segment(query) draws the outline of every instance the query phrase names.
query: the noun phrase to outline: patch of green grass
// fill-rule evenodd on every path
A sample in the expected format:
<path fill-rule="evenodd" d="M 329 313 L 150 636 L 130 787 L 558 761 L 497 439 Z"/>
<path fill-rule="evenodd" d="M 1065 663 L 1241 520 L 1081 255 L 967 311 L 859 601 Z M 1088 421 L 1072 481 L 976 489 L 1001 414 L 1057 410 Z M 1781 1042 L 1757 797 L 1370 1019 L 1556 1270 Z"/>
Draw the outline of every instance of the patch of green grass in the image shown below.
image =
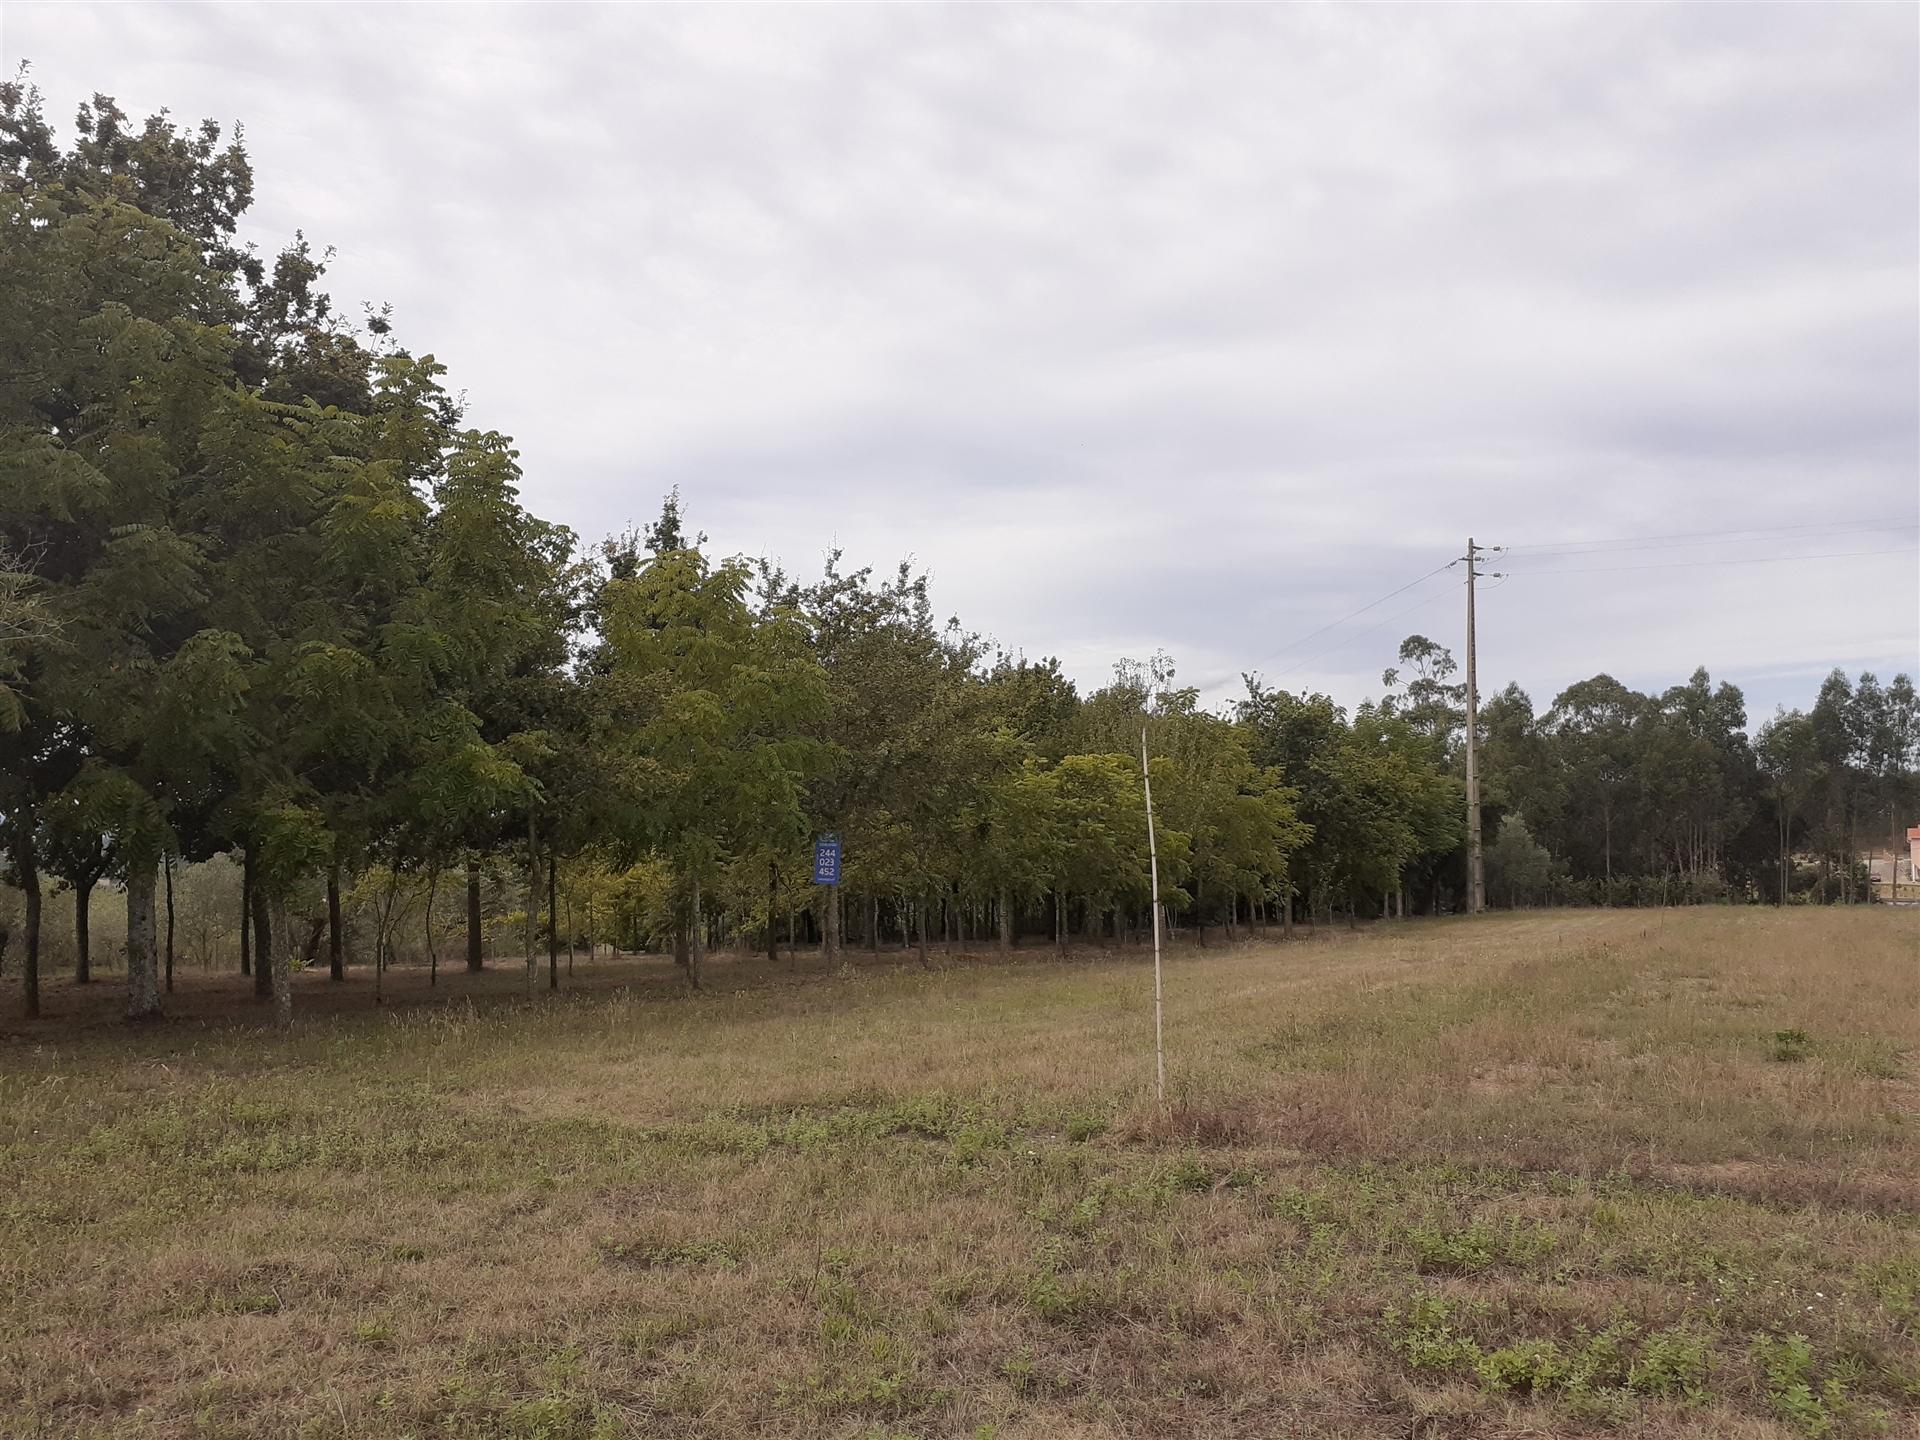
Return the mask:
<path fill-rule="evenodd" d="M 1830 1433 L 1834 1426 L 1833 1417 L 1814 1385 L 1814 1363 L 1812 1347 L 1805 1337 L 1797 1334 L 1755 1340 L 1753 1357 L 1764 1377 L 1768 1399 L 1775 1413 L 1806 1435 L 1818 1437 Z"/>
<path fill-rule="evenodd" d="M 1708 1344 L 1701 1336 L 1681 1328 L 1674 1327 L 1655 1332 L 1647 1337 L 1628 1371 L 1626 1384 L 1635 1391 L 1651 1396 L 1699 1401 L 1705 1399 L 1709 1362 Z"/>
<path fill-rule="evenodd" d="M 732 1269 L 739 1265 L 740 1257 L 735 1246 L 728 1242 L 713 1240 L 673 1242 L 651 1238 L 633 1240 L 605 1239 L 598 1242 L 595 1249 L 608 1264 L 637 1268 L 685 1266 Z"/>
<path fill-rule="evenodd" d="M 1420 1223 L 1407 1232 L 1407 1241 L 1422 1273 L 1475 1274 L 1499 1264 L 1527 1266 L 1553 1253 L 1557 1241 L 1552 1233 L 1542 1225 L 1517 1221 L 1499 1225 L 1478 1221 L 1456 1228 L 1448 1228 L 1429 1222 Z"/>
<path fill-rule="evenodd" d="M 1807 1059 L 1813 1052 L 1813 1039 L 1804 1029 L 1788 1028 L 1775 1031 L 1771 1037 L 1769 1048 L 1770 1057 L 1777 1062 L 1797 1062 Z"/>
<path fill-rule="evenodd" d="M 1105 1117 L 1075 1113 L 1066 1120 L 1064 1132 L 1069 1142 L 1078 1144 L 1087 1142 L 1105 1134 L 1109 1127 L 1109 1122 Z"/>
<path fill-rule="evenodd" d="M 1447 1373 L 1475 1365 L 1481 1357 L 1480 1347 L 1457 1327 L 1456 1308 L 1438 1295 L 1416 1295 L 1404 1309 L 1389 1305 L 1381 1318 L 1387 1345 L 1401 1356 L 1408 1367 L 1416 1371 Z"/>

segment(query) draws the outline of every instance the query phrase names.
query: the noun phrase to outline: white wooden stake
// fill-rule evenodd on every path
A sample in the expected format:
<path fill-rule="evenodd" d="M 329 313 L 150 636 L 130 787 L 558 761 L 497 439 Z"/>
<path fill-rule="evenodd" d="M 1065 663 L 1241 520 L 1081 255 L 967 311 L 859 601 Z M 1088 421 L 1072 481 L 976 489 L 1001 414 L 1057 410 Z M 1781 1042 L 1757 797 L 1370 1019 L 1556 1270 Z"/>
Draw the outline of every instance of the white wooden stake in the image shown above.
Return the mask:
<path fill-rule="evenodd" d="M 1158 895 L 1157 854 L 1148 763 L 1146 730 L 1143 725 L 1141 735 L 1142 770 L 1150 853 L 1154 967 L 1154 1013 L 1157 1104 L 1163 1108 L 1166 1102 L 1163 1033 L 1163 990 L 1161 948 L 1161 919 Z"/>

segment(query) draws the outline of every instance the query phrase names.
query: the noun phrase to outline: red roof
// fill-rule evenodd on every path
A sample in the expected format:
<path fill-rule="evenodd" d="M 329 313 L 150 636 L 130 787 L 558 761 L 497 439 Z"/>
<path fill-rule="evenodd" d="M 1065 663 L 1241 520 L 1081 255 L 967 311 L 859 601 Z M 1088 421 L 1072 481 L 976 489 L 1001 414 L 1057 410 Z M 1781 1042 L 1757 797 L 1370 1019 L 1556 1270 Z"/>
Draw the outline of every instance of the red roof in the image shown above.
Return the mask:
<path fill-rule="evenodd" d="M 1909 840 L 1913 840 L 1920 839 L 1920 827 L 1910 827 L 1906 833 Z"/>

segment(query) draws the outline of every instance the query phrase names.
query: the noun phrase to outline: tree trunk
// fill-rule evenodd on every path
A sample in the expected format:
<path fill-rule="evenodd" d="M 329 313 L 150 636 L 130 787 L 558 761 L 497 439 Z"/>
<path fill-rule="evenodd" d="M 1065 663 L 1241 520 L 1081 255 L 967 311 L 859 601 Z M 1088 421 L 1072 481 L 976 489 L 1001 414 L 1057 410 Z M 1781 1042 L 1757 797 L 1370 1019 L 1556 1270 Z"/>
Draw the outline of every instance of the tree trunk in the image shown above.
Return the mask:
<path fill-rule="evenodd" d="M 568 924 L 567 947 L 567 975 L 571 978 L 574 966 L 574 957 L 576 940 L 571 901 L 571 895 L 568 896 L 566 913 Z M 769 923 L 769 932 L 773 931 L 771 913 Z"/>
<path fill-rule="evenodd" d="M 871 954 L 877 955 L 879 948 L 880 910 L 878 897 L 874 894 L 869 900 L 867 935 L 868 949 Z"/>
<path fill-rule="evenodd" d="M 95 881 L 94 877 L 89 876 L 75 886 L 75 962 L 74 979 L 76 984 L 86 984 L 91 982 L 90 947 L 90 903 Z"/>
<path fill-rule="evenodd" d="M 433 920 L 438 877 L 437 867 L 429 869 L 429 880 L 425 912 L 425 937 L 430 957 L 430 987 L 437 987 L 437 946 L 435 941 Z"/>
<path fill-rule="evenodd" d="M 345 978 L 344 938 L 342 924 L 341 897 L 341 867 L 337 861 L 329 868 L 326 893 L 329 952 L 330 981 L 343 982 Z"/>
<path fill-rule="evenodd" d="M 1283 940 L 1291 940 L 1293 933 L 1293 896 L 1290 885 L 1283 889 L 1280 899 L 1282 918 L 1282 932 Z"/>
<path fill-rule="evenodd" d="M 779 953 L 777 916 L 779 892 L 779 868 L 777 862 L 770 859 L 767 919 L 764 939 L 766 957 L 770 963 L 779 961 Z"/>
<path fill-rule="evenodd" d="M 167 994 L 172 994 L 174 989 L 175 929 L 175 914 L 172 858 L 169 854 L 164 860 L 166 915 L 164 987 Z"/>
<path fill-rule="evenodd" d="M 548 856 L 547 875 L 547 885 L 549 984 L 550 991 L 557 991 L 559 987 L 557 909 L 557 862 L 551 851 Z"/>
<path fill-rule="evenodd" d="M 270 980 L 276 1026 L 283 1031 L 290 1030 L 292 1022 L 291 974 L 292 970 L 292 935 L 287 922 L 285 899 L 276 899 L 272 904 L 270 926 L 275 932 L 271 965 L 262 964 L 261 968 L 270 970 Z"/>
<path fill-rule="evenodd" d="M 388 935 L 395 904 L 398 879 L 390 870 L 385 893 L 376 900 L 376 916 L 374 956 L 375 1006 L 384 1005 L 384 975 L 390 959 Z"/>
<path fill-rule="evenodd" d="M 240 968 L 243 976 L 250 975 L 252 968 L 253 900 L 254 893 L 253 872 L 253 855 L 250 847 L 243 847 L 242 856 L 241 912 L 240 927 Z"/>
<path fill-rule="evenodd" d="M 25 895 L 23 975 L 23 998 L 25 1014 L 29 1019 L 40 1016 L 39 968 L 42 912 L 42 891 L 32 835 L 33 818 L 29 813 L 19 816 L 21 837 L 16 841 L 14 859 L 17 881 Z"/>
<path fill-rule="evenodd" d="M 1010 956 L 1012 949 L 1012 907 L 1010 891 L 1003 887 L 999 894 L 998 905 L 998 939 L 1000 954 Z"/>
<path fill-rule="evenodd" d="M 1790 832 L 1791 814 L 1783 809 L 1781 820 L 1781 831 L 1779 904 L 1784 907 L 1788 899 L 1790 868 Z"/>
<path fill-rule="evenodd" d="M 263 887 L 256 880 L 251 889 L 251 899 L 255 993 L 256 998 L 273 995 L 273 957 L 287 947 L 283 939 L 273 934 L 271 907 Z"/>
<path fill-rule="evenodd" d="M 705 948 L 701 910 L 701 900 L 699 878 L 697 871 L 690 875 L 690 923 L 683 928 L 682 935 L 690 937 L 687 949 L 687 972 L 691 987 L 697 990 L 701 988 Z"/>
<path fill-rule="evenodd" d="M 288 939 L 282 935 L 269 935 L 267 929 L 272 923 L 267 896 L 259 884 L 259 875 L 253 878 L 253 995 L 258 1001 L 273 997 L 273 968 L 266 959 L 288 947 Z M 286 956 L 291 963 L 294 956 Z"/>
<path fill-rule="evenodd" d="M 916 933 L 916 952 L 919 963 L 924 967 L 929 967 L 928 942 L 928 900 L 923 890 L 915 905 Z"/>
<path fill-rule="evenodd" d="M 1853 797 L 1850 793 L 1846 808 L 1847 822 L 1846 860 L 1843 878 L 1843 893 L 1847 904 L 1855 903 L 1855 872 L 1857 861 L 1856 822 L 1856 809 Z"/>
<path fill-rule="evenodd" d="M 142 859 L 130 863 L 126 885 L 127 939 L 128 1019 L 136 1021 L 157 1017 L 161 1011 L 157 983 L 155 944 L 156 937 L 155 912 L 156 862 Z"/>
<path fill-rule="evenodd" d="M 537 847 L 536 821 L 530 809 L 528 820 L 528 852 L 524 936 L 524 963 L 527 994 L 530 999 L 533 993 L 537 962 L 536 957 L 539 898 L 539 857 Z"/>
<path fill-rule="evenodd" d="M 1605 904 L 1611 906 L 1613 898 L 1613 887 L 1611 867 L 1611 807 L 1610 802 L 1603 807 L 1605 874 Z"/>
<path fill-rule="evenodd" d="M 467 948 L 466 968 L 470 972 L 478 972 L 484 969 L 481 878 L 478 867 L 470 859 L 466 873 Z"/>
<path fill-rule="evenodd" d="M 1067 898 L 1063 889 L 1056 889 L 1054 893 L 1054 922 L 1056 950 L 1061 957 L 1068 956 L 1070 948 L 1070 939 L 1067 928 Z"/>

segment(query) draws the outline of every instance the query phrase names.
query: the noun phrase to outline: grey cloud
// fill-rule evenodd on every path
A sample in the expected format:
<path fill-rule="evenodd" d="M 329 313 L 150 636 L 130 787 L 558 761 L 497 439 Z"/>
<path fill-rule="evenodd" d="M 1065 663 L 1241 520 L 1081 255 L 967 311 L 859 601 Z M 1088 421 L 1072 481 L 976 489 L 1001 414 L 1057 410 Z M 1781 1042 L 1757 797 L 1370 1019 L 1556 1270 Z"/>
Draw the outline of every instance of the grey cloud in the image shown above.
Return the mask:
<path fill-rule="evenodd" d="M 1400 601 L 1271 664 L 1259 658 L 1458 553 L 1467 532 L 1508 542 L 1793 524 L 1831 514 L 1911 525 L 1920 506 L 1920 178 L 1912 119 L 1920 99 L 1920 22 L 1910 8 L 1790 6 L 1408 7 L 313 8 L 57 7 L 14 2 L 0 16 L 0 52 L 30 59 L 58 111 L 99 87 L 133 107 L 245 119 L 260 178 L 254 234 L 271 246 L 298 225 L 338 250 L 337 295 L 395 302 L 403 336 L 447 361 L 477 420 L 517 435 L 533 504 L 591 538 L 648 514 L 673 483 L 722 548 L 769 552 L 806 571 L 830 545 L 882 567 L 911 552 L 934 571 L 939 608 L 1097 683 L 1115 654 L 1170 649 L 1193 680 L 1255 668 L 1353 700 L 1369 692 L 1405 628 L 1458 643 L 1458 595 L 1440 578 L 1427 605 L 1365 634 Z M 1520 680 L 1538 701 L 1595 668 L 1658 687 L 1701 664 L 1752 683 L 1756 715 L 1835 663 L 1911 668 L 1920 649 L 1920 574 L 1911 555 L 1761 566 L 1514 578 L 1483 605 L 1487 681 Z"/>

